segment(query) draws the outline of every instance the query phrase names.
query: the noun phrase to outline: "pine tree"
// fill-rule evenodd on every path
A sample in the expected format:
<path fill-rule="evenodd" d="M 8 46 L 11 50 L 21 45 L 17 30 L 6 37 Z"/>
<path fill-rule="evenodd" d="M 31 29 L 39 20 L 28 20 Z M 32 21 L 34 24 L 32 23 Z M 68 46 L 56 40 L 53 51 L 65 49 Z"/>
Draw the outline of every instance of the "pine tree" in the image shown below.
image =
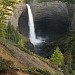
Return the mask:
<path fill-rule="evenodd" d="M 63 55 L 60 50 L 58 46 L 55 51 L 52 55 L 50 59 L 53 63 L 60 66 L 60 64 L 61 66 L 64 61 L 64 59 Z"/>

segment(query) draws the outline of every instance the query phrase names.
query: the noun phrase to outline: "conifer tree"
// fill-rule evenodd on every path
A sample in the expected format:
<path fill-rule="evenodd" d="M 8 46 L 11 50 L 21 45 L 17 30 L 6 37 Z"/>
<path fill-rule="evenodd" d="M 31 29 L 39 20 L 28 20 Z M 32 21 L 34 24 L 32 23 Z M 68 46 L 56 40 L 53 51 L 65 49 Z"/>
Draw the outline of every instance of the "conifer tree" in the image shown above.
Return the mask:
<path fill-rule="evenodd" d="M 7 28 L 6 33 L 7 31 L 7 39 L 8 39 L 16 43 L 18 43 L 20 36 L 19 38 L 19 34 L 18 31 L 14 28 L 13 24 L 12 26 L 10 22 L 9 21 Z"/>
<path fill-rule="evenodd" d="M 50 59 L 54 64 L 61 66 L 64 61 L 64 59 L 63 55 L 60 50 L 58 46 L 55 51 L 52 55 Z"/>

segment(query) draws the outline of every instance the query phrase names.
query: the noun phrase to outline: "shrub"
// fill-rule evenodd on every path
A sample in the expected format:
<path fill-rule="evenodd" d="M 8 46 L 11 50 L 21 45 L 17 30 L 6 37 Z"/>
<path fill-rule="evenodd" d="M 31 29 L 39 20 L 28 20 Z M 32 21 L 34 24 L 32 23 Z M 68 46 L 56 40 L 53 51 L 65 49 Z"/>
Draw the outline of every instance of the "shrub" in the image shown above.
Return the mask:
<path fill-rule="evenodd" d="M 75 70 L 73 70 L 72 73 L 72 75 L 75 75 Z"/>
<path fill-rule="evenodd" d="M 29 67 L 24 70 L 26 71 L 30 74 L 37 75 L 51 75 L 49 71 L 48 73 L 48 71 L 37 68 L 33 67 Z"/>
<path fill-rule="evenodd" d="M 16 30 L 15 29 L 13 25 L 11 25 L 11 22 L 9 22 L 6 30 L 7 35 L 7 39 L 12 41 L 16 43 L 18 43 L 19 39 L 20 39 L 18 31 Z"/>
<path fill-rule="evenodd" d="M 11 69 L 13 66 L 13 62 L 12 61 L 6 60 L 1 57 L 0 58 L 0 72 L 4 72 Z"/>

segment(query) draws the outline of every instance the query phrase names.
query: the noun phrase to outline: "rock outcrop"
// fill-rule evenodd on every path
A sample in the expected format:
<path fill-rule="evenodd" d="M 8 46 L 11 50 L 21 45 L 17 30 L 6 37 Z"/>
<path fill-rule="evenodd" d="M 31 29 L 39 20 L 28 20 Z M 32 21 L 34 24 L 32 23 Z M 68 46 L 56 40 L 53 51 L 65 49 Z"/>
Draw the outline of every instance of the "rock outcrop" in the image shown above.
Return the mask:
<path fill-rule="evenodd" d="M 10 21 L 13 26 L 14 24 L 14 27 L 18 27 L 18 20 L 23 11 L 26 9 L 25 3 L 21 2 L 21 3 L 15 5 L 15 10 L 14 8 L 12 16 L 8 16 L 8 21 Z"/>

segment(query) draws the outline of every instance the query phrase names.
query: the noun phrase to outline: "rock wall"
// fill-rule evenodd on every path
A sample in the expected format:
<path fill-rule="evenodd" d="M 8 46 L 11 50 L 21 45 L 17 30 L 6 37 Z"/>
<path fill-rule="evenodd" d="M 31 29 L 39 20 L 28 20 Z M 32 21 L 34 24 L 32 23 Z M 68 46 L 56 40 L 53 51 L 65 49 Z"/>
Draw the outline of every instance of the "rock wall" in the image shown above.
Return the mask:
<path fill-rule="evenodd" d="M 15 10 L 14 8 L 12 16 L 8 16 L 8 21 L 10 21 L 13 26 L 14 24 L 14 27 L 18 27 L 18 20 L 23 11 L 25 11 L 26 8 L 25 3 L 21 3 L 23 2 L 20 3 L 15 5 Z"/>
<path fill-rule="evenodd" d="M 59 38 L 59 37 L 64 35 L 67 31 L 69 27 L 70 24 L 68 10 L 66 4 L 59 2 L 44 2 L 40 3 L 33 3 L 30 5 L 31 7 L 34 19 L 35 27 L 36 34 L 37 38 L 40 37 L 45 38 L 49 41 L 55 40 L 55 39 Z M 27 8 L 26 11 L 22 12 L 22 13 L 19 19 L 19 24 L 18 22 L 20 33 L 21 33 L 26 36 L 28 37 L 29 33 L 28 35 L 29 31 L 28 23 L 28 19 Z"/>

